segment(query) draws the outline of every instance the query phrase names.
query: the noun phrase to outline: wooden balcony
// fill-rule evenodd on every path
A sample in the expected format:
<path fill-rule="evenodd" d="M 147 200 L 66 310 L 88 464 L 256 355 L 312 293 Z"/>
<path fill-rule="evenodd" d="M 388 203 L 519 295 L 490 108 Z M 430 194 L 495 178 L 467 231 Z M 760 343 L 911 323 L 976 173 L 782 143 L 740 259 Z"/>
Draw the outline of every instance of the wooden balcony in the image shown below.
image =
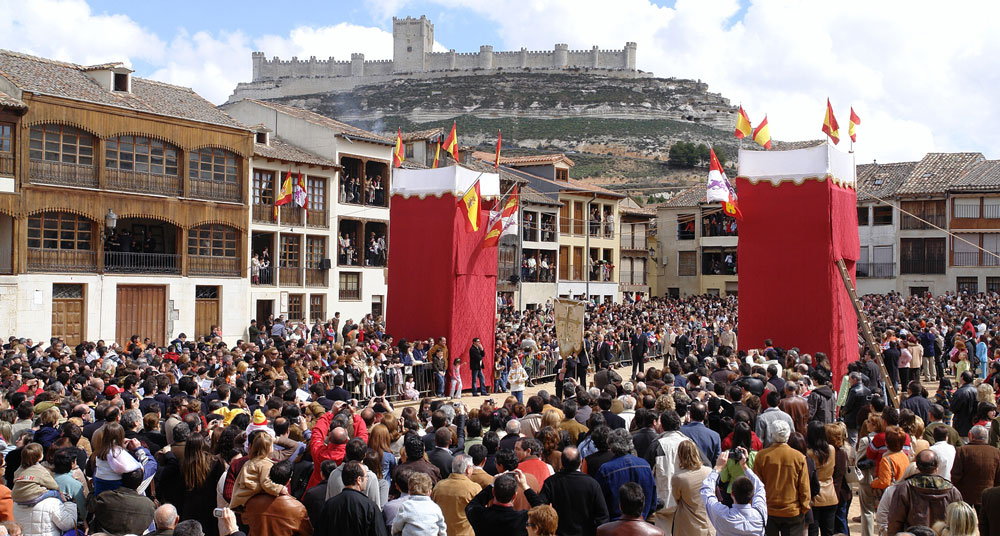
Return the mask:
<path fill-rule="evenodd" d="M 305 271 L 305 282 L 306 286 L 315 287 L 328 287 L 328 274 L 329 270 L 325 270 L 312 268 L 307 268 Z"/>
<path fill-rule="evenodd" d="M 280 207 L 280 222 L 282 225 L 301 226 L 305 226 L 305 221 L 304 210 L 300 207 L 294 206 L 290 204 L 287 204 Z"/>
<path fill-rule="evenodd" d="M 108 189 L 139 193 L 172 196 L 178 196 L 182 194 L 183 190 L 182 182 L 179 176 L 163 175 L 116 169 L 106 169 L 106 185 Z"/>
<path fill-rule="evenodd" d="M 279 282 L 280 286 L 285 287 L 291 286 L 296 287 L 301 287 L 303 282 L 302 268 L 297 267 L 281 267 L 279 270 Z"/>
<path fill-rule="evenodd" d="M 254 204 L 252 207 L 252 218 L 254 223 L 275 223 L 274 209 L 274 205 Z"/>
<path fill-rule="evenodd" d="M 194 180 L 189 180 L 189 195 L 196 198 L 215 201 L 239 202 L 242 200 L 240 183 L 225 183 L 212 181 Z"/>
<path fill-rule="evenodd" d="M 126 252 L 116 252 L 106 251 L 104 269 L 108 273 L 153 274 L 179 274 L 181 270 L 181 255 L 173 254 Z"/>
<path fill-rule="evenodd" d="M 232 277 L 238 277 L 242 276 L 242 271 L 239 257 L 220 257 L 210 256 L 188 255 L 188 275 Z"/>
<path fill-rule="evenodd" d="M 9 176 L 13 176 L 14 172 L 14 157 L 12 153 L 6 153 L 0 152 L 0 175 Z"/>
<path fill-rule="evenodd" d="M 31 183 L 97 188 L 99 184 L 95 167 L 82 165 L 36 160 L 30 160 L 29 179 Z"/>
<path fill-rule="evenodd" d="M 307 217 L 307 226 L 312 227 L 329 228 L 328 212 L 324 210 L 309 210 Z"/>
<path fill-rule="evenodd" d="M 97 272 L 97 252 L 84 250 L 55 250 L 28 248 L 27 270 L 31 272 Z"/>

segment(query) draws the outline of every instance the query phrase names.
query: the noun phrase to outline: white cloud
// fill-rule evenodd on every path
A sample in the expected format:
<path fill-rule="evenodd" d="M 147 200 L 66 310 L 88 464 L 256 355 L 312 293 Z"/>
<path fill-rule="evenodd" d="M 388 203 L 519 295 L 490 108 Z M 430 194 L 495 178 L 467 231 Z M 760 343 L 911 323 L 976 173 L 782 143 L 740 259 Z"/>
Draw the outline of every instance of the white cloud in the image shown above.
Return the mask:
<path fill-rule="evenodd" d="M 252 75 L 251 50 L 246 36 L 239 32 L 228 33 L 222 32 L 217 37 L 201 31 L 191 35 L 181 29 L 168 48 L 168 58 L 149 78 L 192 88 L 202 96 L 213 103 L 223 103 L 232 92 L 238 82 L 250 80 Z"/>
<path fill-rule="evenodd" d="M 287 36 L 267 35 L 254 40 L 256 49 L 265 53 L 268 58 L 276 56 L 286 60 L 296 56 L 301 59 L 307 59 L 311 56 L 315 56 L 319 59 L 326 59 L 332 55 L 336 61 L 350 61 L 352 53 L 364 53 L 367 60 L 378 59 L 392 59 L 393 47 L 392 33 L 378 28 L 360 26 L 348 23 L 341 23 L 336 25 L 316 28 L 305 26 L 296 27 Z"/>

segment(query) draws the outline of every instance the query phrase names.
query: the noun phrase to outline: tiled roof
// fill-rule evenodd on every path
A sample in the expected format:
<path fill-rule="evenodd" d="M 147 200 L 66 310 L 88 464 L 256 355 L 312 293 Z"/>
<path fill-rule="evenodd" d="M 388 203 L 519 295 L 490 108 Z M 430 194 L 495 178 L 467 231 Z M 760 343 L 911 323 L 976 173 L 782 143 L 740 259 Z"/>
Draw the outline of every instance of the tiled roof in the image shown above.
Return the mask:
<path fill-rule="evenodd" d="M 973 166 L 983 161 L 985 157 L 980 153 L 928 153 L 917 164 L 898 190 L 897 194 L 929 194 L 944 193 L 954 184 Z"/>
<path fill-rule="evenodd" d="M 400 167 L 404 169 L 429 169 L 428 166 L 421 162 L 411 159 L 404 159 Z"/>
<path fill-rule="evenodd" d="M 875 163 L 858 165 L 856 169 L 857 183 L 857 199 L 861 201 L 870 200 L 875 197 L 886 198 L 895 195 L 900 186 L 911 174 L 918 162 L 900 162 L 898 163 L 881 164 Z"/>
<path fill-rule="evenodd" d="M 433 137 L 443 135 L 443 129 L 439 127 L 432 129 L 410 132 L 402 132 L 402 141 L 405 143 L 421 140 L 428 140 Z"/>
<path fill-rule="evenodd" d="M 296 146 L 286 143 L 274 136 L 271 136 L 269 145 L 255 143 L 254 150 L 254 156 L 284 161 L 285 162 L 305 164 L 324 167 L 341 168 L 336 162 L 327 159 L 304 150 Z"/>
<path fill-rule="evenodd" d="M 395 137 L 391 138 L 382 136 L 353 126 L 302 108 L 268 101 L 253 99 L 245 99 L 248 101 L 303 120 L 328 129 L 342 136 L 368 142 L 393 146 L 395 143 Z"/>
<path fill-rule="evenodd" d="M 27 109 L 27 105 L 22 101 L 12 96 L 0 91 L 0 107 L 4 108 Z"/>
<path fill-rule="evenodd" d="M 600 186 L 587 183 L 570 177 L 567 182 L 569 185 L 579 189 L 587 190 L 615 197 L 624 198 L 626 195 Z M 557 181 L 555 182 L 559 183 L 562 181 Z"/>
<path fill-rule="evenodd" d="M 990 191 L 995 192 L 1000 190 L 1000 160 L 985 160 L 969 168 L 961 178 L 948 189 L 951 191 Z"/>
<path fill-rule="evenodd" d="M 775 150 L 792 150 L 810 148 L 821 145 L 826 142 L 826 138 L 821 139 L 784 142 L 775 140 L 773 145 Z"/>
<path fill-rule="evenodd" d="M 513 167 L 553 164 L 562 162 L 572 167 L 576 164 L 564 154 L 558 153 L 556 154 L 548 154 L 504 157 L 501 153 L 500 164 Z M 475 151 L 471 157 L 488 162 L 493 162 L 495 158 L 495 153 L 491 152 Z"/>
<path fill-rule="evenodd" d="M 0 75 L 25 92 L 55 96 L 172 117 L 242 129 L 247 128 L 190 89 L 132 76 L 131 92 L 114 92 L 103 88 L 89 76 L 84 66 L 41 58 L 0 49 Z"/>
<path fill-rule="evenodd" d="M 522 201 L 526 203 L 541 204 L 553 206 L 561 206 L 563 203 L 548 196 L 528 186 L 521 185 L 519 191 Z"/>
<path fill-rule="evenodd" d="M 676 207 L 681 208 L 692 207 L 696 207 L 705 202 L 706 198 L 707 190 L 705 185 L 697 185 L 682 191 L 661 205 L 665 207 Z"/>
<path fill-rule="evenodd" d="M 619 207 L 619 212 L 626 215 L 645 216 L 655 216 L 655 212 L 653 209 L 642 207 L 638 207 L 625 206 L 623 205 Z"/>

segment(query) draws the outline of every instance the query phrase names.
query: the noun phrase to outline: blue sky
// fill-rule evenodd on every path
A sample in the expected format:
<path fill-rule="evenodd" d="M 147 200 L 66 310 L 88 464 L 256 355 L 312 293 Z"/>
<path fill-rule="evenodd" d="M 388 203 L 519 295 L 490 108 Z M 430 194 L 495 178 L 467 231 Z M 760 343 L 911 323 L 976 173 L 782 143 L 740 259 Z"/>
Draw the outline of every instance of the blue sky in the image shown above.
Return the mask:
<path fill-rule="evenodd" d="M 983 151 L 989 159 L 1000 157 L 994 138 L 1000 115 L 993 93 L 1000 84 L 1000 41 L 995 39 L 995 21 L 1000 19 L 1000 1 L 970 0 L 944 10 L 933 0 L 843 0 L 832 4 L 797 0 L 670 0 L 389 0 L 271 2 L 219 0 L 177 0 L 172 2 L 89 0 L 0 0 L 0 47 L 81 64 L 128 61 L 140 75 L 192 88 L 213 102 L 224 102 L 238 82 L 250 81 L 250 51 L 260 50 L 270 55 L 348 59 L 353 51 L 365 53 L 367 59 L 391 59 L 391 18 L 426 15 L 434 24 L 437 43 L 460 52 L 476 52 L 481 44 L 493 44 L 497 50 L 543 50 L 564 42 L 572 48 L 620 48 L 628 41 L 638 42 L 637 66 L 658 76 L 698 79 L 734 103 L 743 103 L 754 125 L 767 115 L 773 138 L 787 141 L 817 139 L 828 96 L 845 130 L 850 106 L 863 118 L 855 148 L 858 162 L 913 160 L 930 151 Z"/>

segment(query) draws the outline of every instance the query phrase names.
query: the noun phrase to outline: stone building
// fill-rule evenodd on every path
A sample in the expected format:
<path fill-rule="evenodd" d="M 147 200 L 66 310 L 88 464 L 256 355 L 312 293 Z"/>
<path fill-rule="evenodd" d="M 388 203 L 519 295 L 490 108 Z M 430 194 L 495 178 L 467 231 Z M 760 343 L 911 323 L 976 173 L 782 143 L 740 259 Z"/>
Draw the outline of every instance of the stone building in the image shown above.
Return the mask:
<path fill-rule="evenodd" d="M 737 279 L 738 267 L 737 256 L 738 222 L 723 213 L 720 202 L 706 203 L 706 189 L 705 185 L 697 185 L 681 192 L 657 208 L 657 237 L 659 265 L 656 269 L 658 293 L 673 297 L 678 297 L 699 294 L 726 295 L 736 294 L 738 290 Z"/>

